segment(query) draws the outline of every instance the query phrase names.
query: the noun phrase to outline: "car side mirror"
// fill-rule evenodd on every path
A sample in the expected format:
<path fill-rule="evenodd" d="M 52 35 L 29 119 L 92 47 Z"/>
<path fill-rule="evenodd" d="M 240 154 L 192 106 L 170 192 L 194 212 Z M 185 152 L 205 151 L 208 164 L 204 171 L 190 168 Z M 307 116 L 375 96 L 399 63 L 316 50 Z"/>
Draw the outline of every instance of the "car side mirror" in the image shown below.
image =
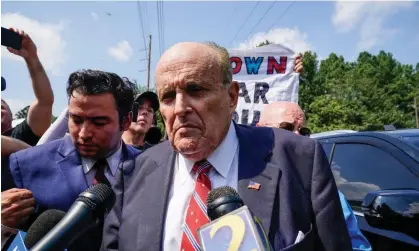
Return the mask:
<path fill-rule="evenodd" d="M 419 223 L 419 191 L 412 189 L 396 189 L 394 190 L 383 190 L 370 192 L 365 197 L 362 203 L 362 210 L 368 224 L 373 227 L 400 232 L 404 233 L 414 238 L 419 240 L 419 233 L 418 229 Z"/>

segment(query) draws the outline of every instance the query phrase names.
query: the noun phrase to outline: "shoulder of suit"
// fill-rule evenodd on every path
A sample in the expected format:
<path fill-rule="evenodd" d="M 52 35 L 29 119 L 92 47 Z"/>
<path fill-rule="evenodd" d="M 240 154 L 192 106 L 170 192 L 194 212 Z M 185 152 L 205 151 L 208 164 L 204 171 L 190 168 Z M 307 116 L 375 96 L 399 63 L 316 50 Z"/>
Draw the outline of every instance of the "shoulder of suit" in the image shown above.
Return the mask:
<path fill-rule="evenodd" d="M 166 140 L 150 148 L 149 148 L 140 154 L 137 158 L 137 160 L 139 159 L 150 160 L 159 163 L 167 157 L 169 156 L 173 153 L 173 149 L 169 141 L 167 140 Z"/>
<path fill-rule="evenodd" d="M 43 144 L 24 149 L 13 154 L 14 155 L 18 158 L 33 158 L 33 156 L 43 155 L 48 154 L 57 150 L 63 141 L 63 138 L 55 140 Z"/>
<path fill-rule="evenodd" d="M 281 129 L 276 128 L 272 128 L 275 136 L 275 144 L 281 146 L 285 146 L 295 148 L 308 148 L 313 149 L 316 143 L 316 141 L 310 137 L 298 135 L 289 131 Z"/>

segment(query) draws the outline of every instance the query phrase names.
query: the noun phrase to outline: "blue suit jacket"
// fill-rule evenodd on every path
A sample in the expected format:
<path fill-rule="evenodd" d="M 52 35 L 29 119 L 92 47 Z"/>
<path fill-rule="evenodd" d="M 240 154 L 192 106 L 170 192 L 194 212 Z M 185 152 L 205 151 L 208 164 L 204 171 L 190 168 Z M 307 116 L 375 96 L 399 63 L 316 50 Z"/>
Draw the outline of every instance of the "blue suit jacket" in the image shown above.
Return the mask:
<path fill-rule="evenodd" d="M 68 210 L 80 193 L 86 190 L 88 186 L 81 164 L 81 159 L 69 135 L 64 138 L 52 141 L 42 145 L 26 149 L 13 154 L 9 158 L 9 166 L 12 176 L 17 188 L 26 188 L 32 192 L 38 207 L 44 209 L 56 209 L 64 211 Z M 140 152 L 136 149 L 123 143 L 120 167 L 124 164 L 126 160 L 133 160 Z"/>
<path fill-rule="evenodd" d="M 238 191 L 245 204 L 259 217 L 271 243 L 275 250 L 319 250 L 342 251 L 351 250 L 351 244 L 343 214 L 335 182 L 327 159 L 321 146 L 315 141 L 307 137 L 303 137 L 281 129 L 242 126 L 235 124 L 239 143 Z M 113 209 L 105 221 L 102 250 L 134 251 L 139 250 L 162 250 L 164 226 L 170 188 L 172 181 L 176 154 L 168 141 L 149 149 L 136 158 L 135 169 L 125 169 L 118 174 L 124 178 L 118 178 L 114 188 L 117 195 L 117 200 Z M 251 180 L 262 185 L 258 191 L 247 188 Z M 306 235 L 300 242 L 294 244 L 299 230 Z"/>

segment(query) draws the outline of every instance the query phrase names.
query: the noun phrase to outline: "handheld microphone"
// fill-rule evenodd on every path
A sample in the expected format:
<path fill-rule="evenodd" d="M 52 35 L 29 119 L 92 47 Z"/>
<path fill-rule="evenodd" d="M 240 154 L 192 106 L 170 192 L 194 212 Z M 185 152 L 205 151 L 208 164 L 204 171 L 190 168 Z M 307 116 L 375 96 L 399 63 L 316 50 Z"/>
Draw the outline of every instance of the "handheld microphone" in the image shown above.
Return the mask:
<path fill-rule="evenodd" d="M 54 210 L 48 210 L 44 212 L 40 215 L 37 218 L 32 224 L 26 233 L 20 230 L 9 247 L 7 251 L 26 251 L 29 249 L 44 236 L 64 217 L 65 213 L 61 211 L 52 209 Z"/>
<path fill-rule="evenodd" d="M 238 193 L 232 188 L 228 186 L 224 186 L 213 190 L 208 194 L 207 201 L 207 214 L 211 222 L 198 229 L 198 236 L 200 240 L 201 246 L 204 251 L 211 251 L 215 250 L 220 251 L 256 250 L 261 251 L 269 251 L 273 250 L 271 246 L 260 221 L 244 204 Z"/>
<path fill-rule="evenodd" d="M 30 250 L 33 251 L 43 251 L 62 250 L 66 249 L 69 243 L 76 239 L 88 229 L 93 226 L 96 226 L 102 222 L 105 216 L 112 208 L 115 202 L 115 194 L 111 187 L 105 184 L 97 184 L 87 189 L 85 192 L 81 193 L 62 220 L 45 236 Z"/>
<path fill-rule="evenodd" d="M 42 213 L 32 224 L 28 230 L 26 235 L 24 239 L 25 246 L 30 249 L 43 237 L 61 221 L 65 217 L 65 212 L 58 210 L 54 209 L 50 209 Z"/>

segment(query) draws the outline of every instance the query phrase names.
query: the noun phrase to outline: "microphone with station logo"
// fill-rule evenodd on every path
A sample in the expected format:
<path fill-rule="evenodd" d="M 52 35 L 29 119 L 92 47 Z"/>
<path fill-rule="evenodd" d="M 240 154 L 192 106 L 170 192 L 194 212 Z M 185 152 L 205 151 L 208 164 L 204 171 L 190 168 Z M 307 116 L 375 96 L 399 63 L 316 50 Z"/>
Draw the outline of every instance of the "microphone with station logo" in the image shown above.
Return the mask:
<path fill-rule="evenodd" d="M 232 188 L 228 186 L 224 186 L 213 190 L 208 194 L 207 201 L 207 214 L 211 222 L 198 229 L 198 237 L 200 240 L 201 246 L 204 251 L 229 251 L 248 250 L 269 251 L 273 250 L 270 244 L 267 236 L 259 219 L 244 204 L 238 193 Z"/>

